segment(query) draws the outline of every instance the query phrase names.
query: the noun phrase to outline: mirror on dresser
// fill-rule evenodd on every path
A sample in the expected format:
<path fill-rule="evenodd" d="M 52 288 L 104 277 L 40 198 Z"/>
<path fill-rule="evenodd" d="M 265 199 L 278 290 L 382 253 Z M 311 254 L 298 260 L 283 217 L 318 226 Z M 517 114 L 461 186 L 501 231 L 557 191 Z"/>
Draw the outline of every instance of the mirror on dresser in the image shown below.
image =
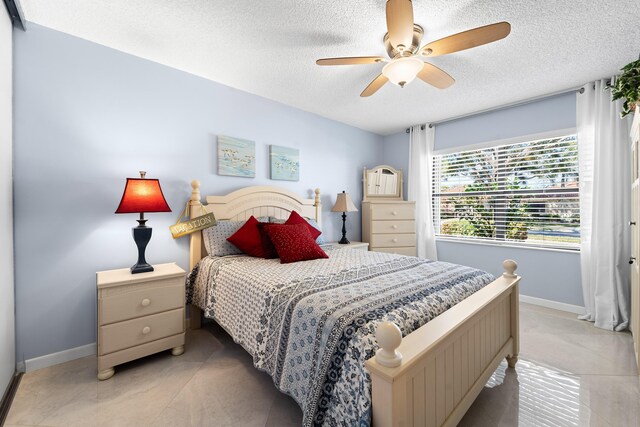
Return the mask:
<path fill-rule="evenodd" d="M 403 172 L 387 165 L 382 165 L 369 169 L 365 168 L 363 174 L 362 230 L 362 241 L 369 243 L 369 251 L 387 252 L 405 255 L 416 256 L 415 203 L 403 200 Z"/>
<path fill-rule="evenodd" d="M 402 191 L 403 185 L 403 172 L 387 165 L 380 165 L 370 169 L 364 168 L 363 175 L 363 201 L 381 199 L 403 200 L 403 195 Z"/>

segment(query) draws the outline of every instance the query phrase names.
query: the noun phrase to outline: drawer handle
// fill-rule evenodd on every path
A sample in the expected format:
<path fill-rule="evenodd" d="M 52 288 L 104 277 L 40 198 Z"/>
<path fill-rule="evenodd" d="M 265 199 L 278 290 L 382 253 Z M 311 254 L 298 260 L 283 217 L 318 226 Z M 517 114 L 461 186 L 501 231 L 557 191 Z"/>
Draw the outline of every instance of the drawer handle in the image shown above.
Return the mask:
<path fill-rule="evenodd" d="M 147 335 L 145 334 L 149 334 L 151 332 L 151 328 L 149 326 L 145 326 L 142 330 L 142 334 Z"/>
<path fill-rule="evenodd" d="M 397 211 L 392 211 L 392 215 L 397 215 Z"/>
<path fill-rule="evenodd" d="M 394 224 L 393 226 L 392 224 L 392 228 L 394 229 L 397 229 L 398 227 L 398 226 Z"/>
<path fill-rule="evenodd" d="M 397 238 L 393 238 L 392 241 L 393 242 L 395 243 L 399 240 Z"/>
<path fill-rule="evenodd" d="M 149 306 L 151 302 L 151 300 L 147 298 L 146 298 L 142 300 L 141 303 L 142 306 L 145 307 Z"/>

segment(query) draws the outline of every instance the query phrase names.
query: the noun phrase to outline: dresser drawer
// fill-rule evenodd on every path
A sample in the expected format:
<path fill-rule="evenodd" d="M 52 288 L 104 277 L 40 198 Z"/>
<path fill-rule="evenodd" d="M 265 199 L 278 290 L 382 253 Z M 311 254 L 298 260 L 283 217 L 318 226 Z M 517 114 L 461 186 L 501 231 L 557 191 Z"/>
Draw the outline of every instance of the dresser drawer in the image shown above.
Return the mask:
<path fill-rule="evenodd" d="M 414 247 L 397 247 L 391 248 L 388 247 L 384 248 L 375 248 L 372 250 L 379 252 L 391 253 L 396 254 L 408 256 L 416 256 L 416 248 Z"/>
<path fill-rule="evenodd" d="M 415 233 L 415 220 L 376 220 L 378 221 L 372 221 L 371 233 L 376 234 L 386 234 L 409 233 Z"/>
<path fill-rule="evenodd" d="M 371 206 L 371 220 L 411 220 L 415 219 L 415 205 L 412 203 L 408 204 L 376 204 Z"/>
<path fill-rule="evenodd" d="M 99 327 L 99 347 L 98 351 L 99 355 L 103 355 L 181 333 L 184 331 L 184 308 L 165 312 Z"/>
<path fill-rule="evenodd" d="M 157 281 L 119 286 L 101 290 L 99 296 L 99 325 L 104 325 L 183 307 L 185 294 L 183 277 L 175 277 Z"/>
<path fill-rule="evenodd" d="M 416 246 L 416 235 L 413 233 L 409 234 L 373 234 L 371 240 L 371 246 L 376 250 L 378 250 L 374 248 L 385 247 L 395 247 Z"/>

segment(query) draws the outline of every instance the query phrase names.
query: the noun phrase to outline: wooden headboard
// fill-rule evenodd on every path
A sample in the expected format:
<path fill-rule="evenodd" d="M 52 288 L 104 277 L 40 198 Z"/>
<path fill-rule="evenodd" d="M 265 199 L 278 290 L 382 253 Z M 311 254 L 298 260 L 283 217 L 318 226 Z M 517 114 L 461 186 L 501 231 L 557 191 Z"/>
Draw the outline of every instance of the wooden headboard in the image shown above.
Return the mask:
<path fill-rule="evenodd" d="M 267 216 L 283 219 L 287 219 L 291 211 L 295 211 L 304 217 L 313 218 L 321 226 L 321 213 L 320 190 L 315 188 L 315 198 L 311 199 L 302 198 L 291 192 L 281 188 L 269 186 L 251 186 L 233 192 L 223 196 L 206 196 L 206 204 L 202 205 L 207 212 L 212 212 L 217 220 L 246 220 L 252 215 L 256 217 Z M 190 252 L 190 268 L 193 268 L 198 261 L 207 255 L 204 245 L 201 232 L 191 233 Z M 200 183 L 197 179 L 192 182 L 192 194 L 190 200 L 190 214 L 192 218 L 204 214 L 200 208 L 201 204 Z"/>

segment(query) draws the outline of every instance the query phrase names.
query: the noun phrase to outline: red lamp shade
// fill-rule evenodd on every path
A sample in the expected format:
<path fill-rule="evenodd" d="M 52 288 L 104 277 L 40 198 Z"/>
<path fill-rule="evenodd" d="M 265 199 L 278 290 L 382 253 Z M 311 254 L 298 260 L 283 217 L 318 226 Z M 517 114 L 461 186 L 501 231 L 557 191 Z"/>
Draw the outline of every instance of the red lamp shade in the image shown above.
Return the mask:
<path fill-rule="evenodd" d="M 127 178 L 127 180 L 123 195 L 115 214 L 127 213 L 166 212 L 172 212 L 166 201 L 164 196 L 158 179 L 132 178 Z"/>

